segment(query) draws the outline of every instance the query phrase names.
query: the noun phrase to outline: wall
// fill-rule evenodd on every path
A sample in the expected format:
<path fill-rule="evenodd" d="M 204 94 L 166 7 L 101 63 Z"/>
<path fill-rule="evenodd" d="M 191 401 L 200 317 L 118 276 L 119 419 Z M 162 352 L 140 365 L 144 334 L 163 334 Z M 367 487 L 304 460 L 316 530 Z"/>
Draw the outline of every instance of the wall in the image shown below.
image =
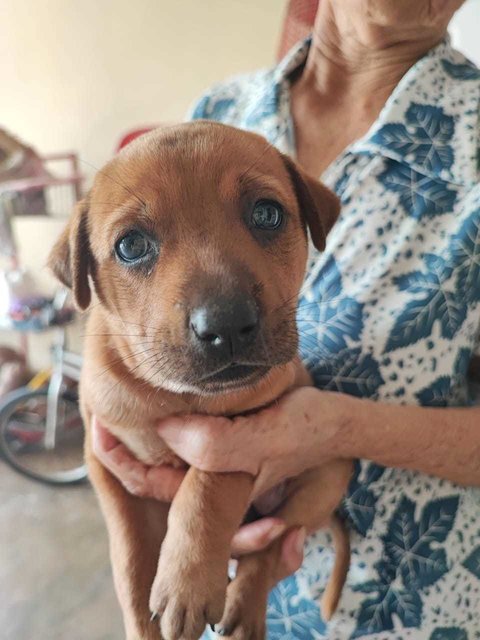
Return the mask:
<path fill-rule="evenodd" d="M 188 107 L 210 84 L 230 75 L 270 64 L 274 59 L 285 4 L 283 0 L 0 0 L 0 77 L 1 81 L 0 124 L 7 127 L 43 152 L 70 149 L 78 150 L 85 162 L 83 170 L 88 173 L 108 159 L 123 132 L 132 127 L 182 119 Z"/>
<path fill-rule="evenodd" d="M 480 0 L 468 0 L 457 13 L 452 22 L 450 30 L 454 45 L 463 52 L 478 65 L 480 66 Z"/>

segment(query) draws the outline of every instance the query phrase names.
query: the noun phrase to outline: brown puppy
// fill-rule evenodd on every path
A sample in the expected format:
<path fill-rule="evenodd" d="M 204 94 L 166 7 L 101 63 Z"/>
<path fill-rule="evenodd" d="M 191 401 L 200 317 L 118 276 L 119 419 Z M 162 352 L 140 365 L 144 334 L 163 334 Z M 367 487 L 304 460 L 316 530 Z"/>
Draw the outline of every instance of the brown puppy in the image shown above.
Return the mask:
<path fill-rule="evenodd" d="M 307 258 L 307 225 L 319 250 L 338 214 L 338 200 L 328 189 L 306 175 L 259 136 L 218 124 L 198 122 L 150 133 L 130 145 L 98 174 L 87 198 L 78 205 L 71 223 L 53 250 L 49 263 L 58 278 L 72 289 L 79 308 L 89 307 L 93 288 L 99 301 L 92 308 L 88 325 L 81 389 L 82 412 L 87 429 L 86 452 L 90 473 L 108 525 L 114 577 L 129 640 L 159 639 L 158 622 L 150 620 L 152 612 L 160 617 L 161 636 L 166 640 L 197 639 L 207 624 L 221 623 L 221 631 L 238 639 L 264 638 L 266 596 L 279 577 L 276 573 L 281 542 L 240 561 L 237 576 L 227 589 L 227 566 L 232 538 L 247 510 L 254 480 L 246 473 L 209 474 L 190 468 L 170 508 L 164 504 L 130 495 L 92 455 L 88 427 L 94 413 L 146 464 L 184 465 L 164 444 L 154 428 L 162 417 L 187 411 L 229 416 L 262 407 L 292 387 L 310 383 L 297 357 L 296 305 Z M 311 531 L 329 525 L 351 475 L 351 463 L 339 461 L 305 473 L 289 485 L 289 497 L 279 512 L 290 526 L 304 525 Z M 332 521 L 337 554 L 335 568 L 323 602 L 323 613 L 329 618 L 337 603 L 349 563 L 348 537 L 336 519 Z"/>

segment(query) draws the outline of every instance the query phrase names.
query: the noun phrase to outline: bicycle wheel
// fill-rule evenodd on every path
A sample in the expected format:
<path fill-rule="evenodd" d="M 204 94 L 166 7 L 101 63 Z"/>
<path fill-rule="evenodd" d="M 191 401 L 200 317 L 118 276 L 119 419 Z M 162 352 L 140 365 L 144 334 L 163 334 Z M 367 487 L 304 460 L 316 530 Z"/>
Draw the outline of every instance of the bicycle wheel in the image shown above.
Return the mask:
<path fill-rule="evenodd" d="M 47 389 L 32 390 L 23 388 L 9 394 L 0 406 L 0 447 L 6 459 L 12 467 L 30 478 L 51 484 L 60 485 L 76 483 L 86 479 L 87 472 L 83 457 L 84 430 L 75 395 L 67 391 L 61 393 L 58 400 L 57 413 L 57 426 L 53 440 L 46 438 Z"/>

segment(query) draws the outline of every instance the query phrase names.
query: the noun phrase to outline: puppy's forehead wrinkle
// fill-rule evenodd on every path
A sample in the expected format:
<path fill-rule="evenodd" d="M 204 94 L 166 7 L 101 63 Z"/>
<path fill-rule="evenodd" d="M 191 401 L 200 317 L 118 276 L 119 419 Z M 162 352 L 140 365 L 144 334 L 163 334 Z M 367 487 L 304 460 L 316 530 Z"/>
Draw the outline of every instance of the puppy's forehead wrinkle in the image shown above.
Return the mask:
<path fill-rule="evenodd" d="M 246 174 L 266 153 L 271 152 L 270 161 L 274 156 L 278 163 L 278 152 L 263 138 L 255 134 L 234 129 L 217 123 L 205 122 L 183 125 L 187 128 L 179 128 L 175 136 L 180 137 L 177 148 L 165 144 L 160 134 L 156 151 L 158 155 L 172 162 L 176 162 L 189 167 L 189 175 L 197 178 L 204 172 L 203 178 L 210 177 L 215 179 L 217 172 L 223 172 L 227 167 L 237 168 L 237 172 Z M 182 146 L 182 153 L 178 154 L 178 146 Z M 169 134 L 168 140 L 174 134 Z"/>
<path fill-rule="evenodd" d="M 117 187 L 115 191 L 119 192 L 117 197 L 127 197 L 129 196 L 135 199 L 139 205 L 145 206 L 145 203 L 140 194 L 136 192 L 134 185 L 130 185 L 128 179 L 124 179 L 123 172 L 119 168 L 118 164 L 112 161 L 103 169 L 97 172 L 95 182 L 97 184 L 103 182 L 110 182 L 110 187 Z"/>
<path fill-rule="evenodd" d="M 155 131 L 132 143 L 113 160 L 97 178 L 96 187 L 98 202 L 126 203 L 131 197 L 146 208 L 157 203 L 157 209 L 173 209 L 184 206 L 188 207 L 196 200 L 199 206 L 206 204 L 215 192 L 231 201 L 240 196 L 235 193 L 246 187 L 261 189 L 265 187 L 281 193 L 284 168 L 279 154 L 266 140 L 255 134 L 239 131 L 216 123 L 199 122 Z M 270 185 L 259 183 L 262 179 L 271 181 Z M 223 186 L 219 189 L 220 180 Z"/>

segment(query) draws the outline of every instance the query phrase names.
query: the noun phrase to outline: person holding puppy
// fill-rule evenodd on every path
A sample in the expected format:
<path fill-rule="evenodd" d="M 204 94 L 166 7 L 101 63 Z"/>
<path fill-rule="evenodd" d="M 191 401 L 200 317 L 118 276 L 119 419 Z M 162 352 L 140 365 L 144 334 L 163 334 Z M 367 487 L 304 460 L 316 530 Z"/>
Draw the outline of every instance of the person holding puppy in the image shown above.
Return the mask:
<path fill-rule="evenodd" d="M 351 529 L 352 564 L 338 611 L 326 626 L 317 607 L 331 564 L 332 551 L 323 532 L 305 539 L 304 531 L 288 531 L 264 500 L 257 506 L 268 516 L 241 528 L 233 542 L 233 554 L 256 551 L 285 533 L 283 558 L 285 578 L 271 594 L 268 613 L 268 638 L 390 639 L 407 638 L 467 640 L 478 636 L 480 629 L 480 407 L 475 407 L 468 380 L 469 365 L 480 348 L 480 180 L 479 159 L 480 70 L 450 47 L 447 26 L 462 0 L 321 0 L 311 38 L 295 47 L 277 67 L 220 84 L 207 93 L 194 108 L 192 117 L 216 120 L 260 133 L 281 150 L 294 156 L 307 172 L 320 178 L 342 198 L 343 209 L 322 254 L 313 250 L 298 313 L 300 351 L 318 387 L 300 389 L 284 397 L 277 406 L 243 418 L 174 417 L 159 424 L 159 433 L 176 453 L 193 466 L 213 472 L 246 471 L 257 476 L 256 496 L 309 468 L 339 457 L 360 460 L 341 509 Z M 95 454 L 132 492 L 171 501 L 184 473 L 167 467 L 146 469 L 95 420 Z"/>

